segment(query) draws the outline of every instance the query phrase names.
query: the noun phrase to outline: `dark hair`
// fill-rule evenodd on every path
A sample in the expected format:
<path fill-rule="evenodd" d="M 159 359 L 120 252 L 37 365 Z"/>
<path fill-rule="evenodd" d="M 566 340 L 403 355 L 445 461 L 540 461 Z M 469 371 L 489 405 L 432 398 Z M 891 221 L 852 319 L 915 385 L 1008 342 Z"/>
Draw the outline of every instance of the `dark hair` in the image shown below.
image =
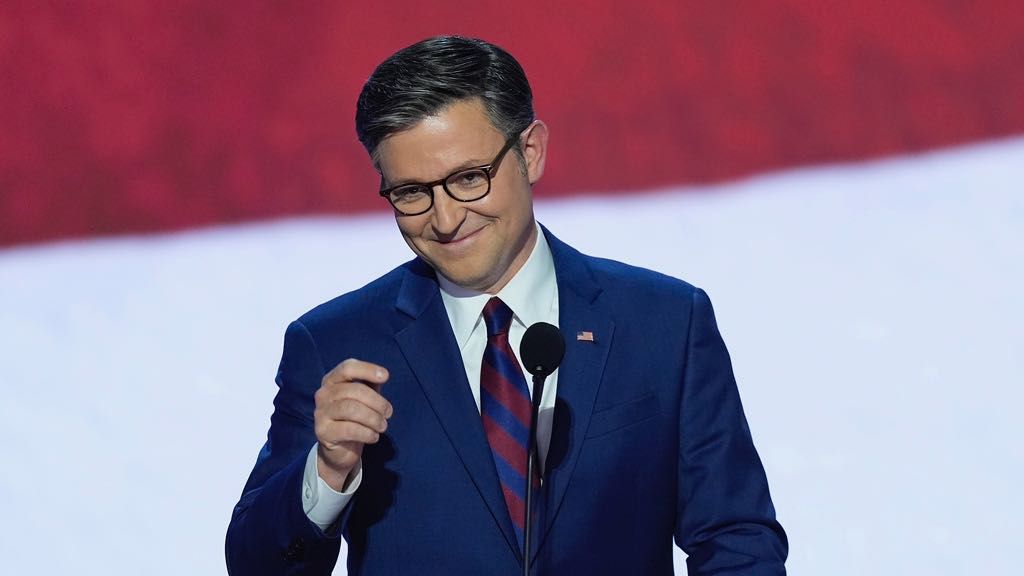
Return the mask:
<path fill-rule="evenodd" d="M 408 129 L 426 117 L 433 115 L 455 102 L 480 97 L 492 125 L 509 138 L 525 129 L 534 119 L 531 88 L 519 63 L 506 51 L 483 40 L 453 36 L 439 36 L 424 40 L 401 50 L 382 62 L 363 86 L 357 103 L 356 130 L 360 141 L 372 157 L 381 141 L 389 135 Z"/>

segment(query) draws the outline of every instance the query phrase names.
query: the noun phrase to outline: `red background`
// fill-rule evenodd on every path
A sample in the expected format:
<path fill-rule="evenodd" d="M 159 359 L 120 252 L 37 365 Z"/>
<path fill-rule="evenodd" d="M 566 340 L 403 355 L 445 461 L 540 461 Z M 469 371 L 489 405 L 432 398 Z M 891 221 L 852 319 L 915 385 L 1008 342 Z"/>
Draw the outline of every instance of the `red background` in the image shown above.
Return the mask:
<path fill-rule="evenodd" d="M 376 2 L 372 3 L 219 1 L 56 3 L 8 0 L 0 6 L 0 246 L 86 235 L 152 231 L 295 214 L 385 210 L 386 206 L 375 194 L 377 180 L 353 132 L 354 103 L 361 84 L 378 62 L 399 48 L 431 35 L 449 32 L 483 37 L 507 48 L 522 62 L 534 87 L 537 113 L 551 126 L 553 140 L 547 172 L 537 191 L 540 196 L 610 192 L 734 178 L 761 171 L 820 162 L 844 161 L 1024 133 L 1024 4 L 1016 1 L 871 0 L 847 3 L 794 0 L 769 2 L 701 1 L 577 3 L 521 2 Z"/>

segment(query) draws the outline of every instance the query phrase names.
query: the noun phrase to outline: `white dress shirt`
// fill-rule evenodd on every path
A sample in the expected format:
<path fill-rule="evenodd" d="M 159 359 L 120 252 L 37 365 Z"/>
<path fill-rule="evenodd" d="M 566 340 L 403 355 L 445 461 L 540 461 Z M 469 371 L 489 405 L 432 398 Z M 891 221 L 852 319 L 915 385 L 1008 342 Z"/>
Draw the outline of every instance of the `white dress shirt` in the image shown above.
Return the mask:
<path fill-rule="evenodd" d="M 517 273 L 497 295 L 513 312 L 513 319 L 509 332 L 510 343 L 517 356 L 523 335 L 528 327 L 537 322 L 545 322 L 558 326 L 558 295 L 554 266 L 550 250 L 543 233 L 537 225 L 537 240 L 529 258 Z M 487 337 L 482 311 L 491 295 L 468 290 L 455 285 L 438 275 L 442 299 L 457 343 L 459 347 L 470 388 L 479 410 L 480 406 L 480 373 Z M 360 464 L 351 475 L 351 480 L 342 492 L 335 491 L 319 477 L 317 469 L 317 446 L 315 443 L 307 456 L 302 486 L 303 509 L 312 522 L 324 530 L 333 524 L 360 485 L 362 477 Z M 558 374 L 557 370 L 545 380 L 537 424 L 538 453 L 542 472 L 549 446 L 557 388 Z M 532 377 L 523 369 L 527 385 L 532 393 Z M 396 413 L 392 418 L 400 418 L 401 414 Z"/>

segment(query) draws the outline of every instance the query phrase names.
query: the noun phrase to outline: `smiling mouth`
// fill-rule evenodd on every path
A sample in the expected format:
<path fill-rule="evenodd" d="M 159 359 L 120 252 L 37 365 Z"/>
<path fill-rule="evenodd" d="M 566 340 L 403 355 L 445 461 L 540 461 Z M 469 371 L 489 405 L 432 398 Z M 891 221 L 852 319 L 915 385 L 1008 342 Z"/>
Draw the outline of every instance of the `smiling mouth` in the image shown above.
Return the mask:
<path fill-rule="evenodd" d="M 449 241 L 437 240 L 441 245 L 448 246 L 456 246 L 461 244 L 476 237 L 483 228 L 482 227 L 466 235 L 460 237 L 456 239 L 448 240 Z"/>

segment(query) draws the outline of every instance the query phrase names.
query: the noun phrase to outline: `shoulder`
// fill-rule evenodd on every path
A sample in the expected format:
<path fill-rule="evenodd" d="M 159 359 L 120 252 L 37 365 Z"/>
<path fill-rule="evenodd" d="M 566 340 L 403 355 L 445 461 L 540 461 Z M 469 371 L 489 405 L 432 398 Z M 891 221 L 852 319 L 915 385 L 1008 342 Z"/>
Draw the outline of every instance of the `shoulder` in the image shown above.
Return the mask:
<path fill-rule="evenodd" d="M 381 323 L 386 313 L 394 310 L 397 297 L 405 278 L 410 274 L 432 274 L 420 260 L 414 259 L 394 269 L 380 277 L 357 289 L 336 297 L 313 308 L 299 317 L 297 321 L 314 334 L 345 324 L 359 323 L 363 325 Z"/>
<path fill-rule="evenodd" d="M 580 259 L 592 282 L 597 288 L 593 305 L 614 321 L 617 338 L 621 335 L 623 341 L 641 344 L 641 348 L 657 351 L 692 342 L 691 337 L 695 331 L 705 336 L 718 334 L 714 311 L 710 299 L 702 289 L 684 280 L 645 268 L 605 258 L 580 255 Z"/>
<path fill-rule="evenodd" d="M 661 307 L 692 302 L 696 298 L 704 295 L 703 291 L 687 281 L 656 271 L 610 259 L 583 254 L 549 233 L 548 238 L 560 283 L 574 286 L 586 293 L 596 287 L 604 299 L 629 304 L 631 308 L 647 305 Z"/>
<path fill-rule="evenodd" d="M 604 291 L 611 295 L 627 296 L 631 298 L 653 299 L 658 301 L 682 299 L 688 301 L 692 300 L 697 293 L 702 293 L 701 289 L 686 281 L 660 272 L 610 259 L 590 256 L 583 256 L 596 281 Z"/>
<path fill-rule="evenodd" d="M 609 259 L 584 256 L 595 283 L 600 287 L 600 301 L 604 308 L 620 321 L 638 322 L 648 328 L 658 327 L 664 330 L 683 328 L 690 325 L 694 314 L 700 315 L 713 314 L 711 303 L 704 290 L 684 280 L 655 271 Z"/>

